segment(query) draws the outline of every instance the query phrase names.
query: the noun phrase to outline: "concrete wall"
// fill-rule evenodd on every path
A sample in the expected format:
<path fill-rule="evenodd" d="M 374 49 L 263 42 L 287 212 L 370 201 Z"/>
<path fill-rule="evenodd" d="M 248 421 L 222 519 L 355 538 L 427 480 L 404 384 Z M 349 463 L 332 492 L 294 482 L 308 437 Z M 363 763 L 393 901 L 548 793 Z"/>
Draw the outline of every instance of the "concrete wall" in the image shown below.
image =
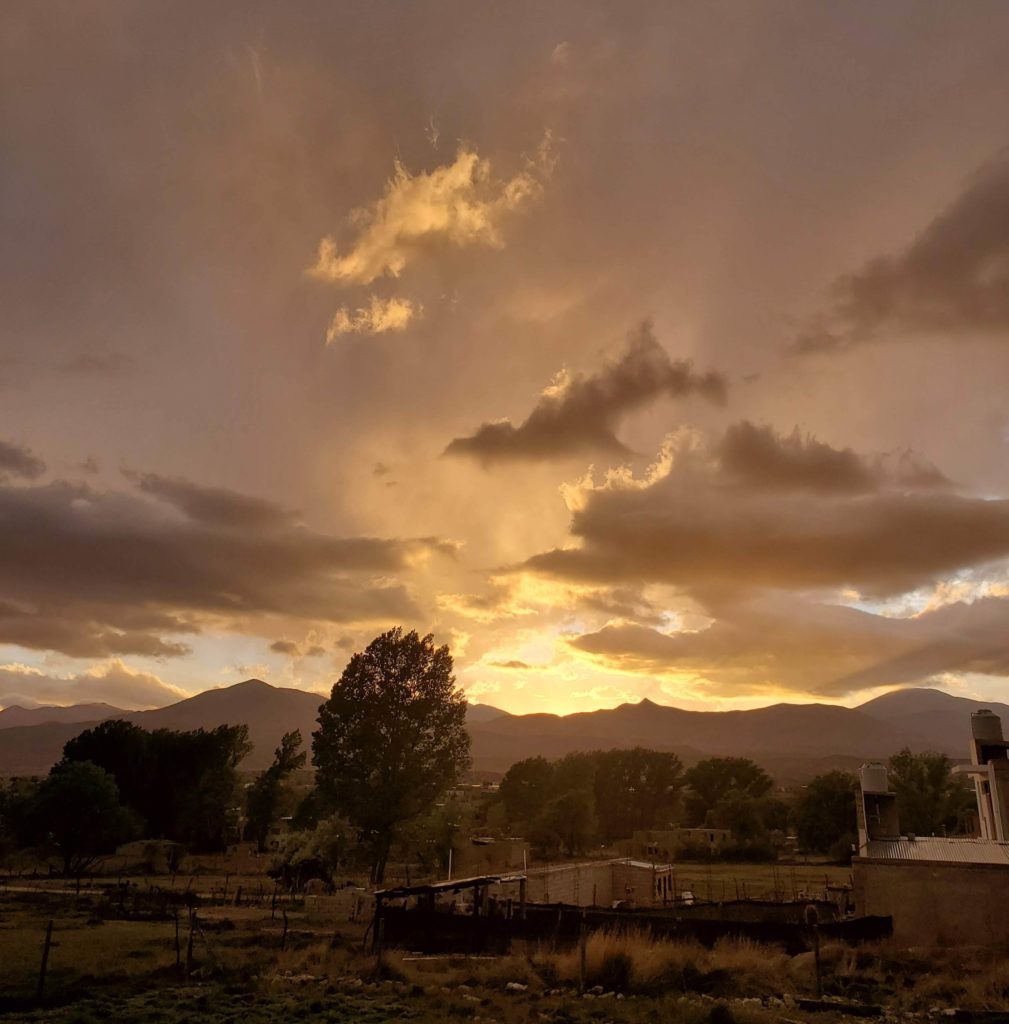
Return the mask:
<path fill-rule="evenodd" d="M 908 946 L 1009 945 L 1009 867 L 982 865 L 945 865 L 929 863 L 871 861 L 856 859 L 853 866 L 856 913 L 864 915 L 892 916 L 895 942 Z"/>
<path fill-rule="evenodd" d="M 575 906 L 589 906 L 608 907 L 615 901 L 628 900 L 640 907 L 661 904 L 672 899 L 672 868 L 668 866 L 653 866 L 616 861 L 574 863 L 534 869 L 528 872 L 527 898 L 530 902 L 563 903 Z M 668 880 L 665 886 L 660 885 L 663 878 Z"/>
<path fill-rule="evenodd" d="M 564 903 L 575 906 L 592 906 L 594 897 L 597 906 L 607 906 L 616 898 L 613 894 L 612 873 L 610 862 L 560 865 L 528 871 L 527 898 L 530 902 Z"/>

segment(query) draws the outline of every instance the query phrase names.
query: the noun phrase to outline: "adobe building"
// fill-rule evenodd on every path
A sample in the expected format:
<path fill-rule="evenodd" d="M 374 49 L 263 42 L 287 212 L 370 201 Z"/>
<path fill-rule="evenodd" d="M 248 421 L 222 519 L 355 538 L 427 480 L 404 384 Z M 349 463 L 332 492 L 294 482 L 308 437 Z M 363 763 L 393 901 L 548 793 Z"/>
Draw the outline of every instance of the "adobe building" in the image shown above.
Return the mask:
<path fill-rule="evenodd" d="M 907 946 L 1009 946 L 1009 742 L 1004 741 L 999 717 L 984 709 L 972 715 L 971 763 L 956 770 L 974 777 L 981 831 L 980 837 L 920 837 L 901 833 L 896 795 L 890 791 L 885 766 L 877 763 L 863 765 L 860 774 L 860 793 L 857 801 L 858 849 L 852 864 L 856 913 L 892 917 L 894 941 Z"/>
<path fill-rule="evenodd" d="M 653 859 L 665 862 L 675 860 L 685 848 L 705 850 L 711 856 L 717 855 L 721 849 L 732 841 L 732 833 L 729 829 L 675 827 L 667 829 L 650 829 L 634 831 L 632 839 L 619 842 L 617 846 L 632 857 L 642 859 Z"/>
<path fill-rule="evenodd" d="M 563 903 L 568 905 L 586 907 L 609 907 L 616 903 L 624 902 L 636 907 L 661 906 L 676 899 L 672 865 L 622 858 L 613 860 L 567 863 L 532 869 L 527 872 L 527 897 L 531 903 Z"/>

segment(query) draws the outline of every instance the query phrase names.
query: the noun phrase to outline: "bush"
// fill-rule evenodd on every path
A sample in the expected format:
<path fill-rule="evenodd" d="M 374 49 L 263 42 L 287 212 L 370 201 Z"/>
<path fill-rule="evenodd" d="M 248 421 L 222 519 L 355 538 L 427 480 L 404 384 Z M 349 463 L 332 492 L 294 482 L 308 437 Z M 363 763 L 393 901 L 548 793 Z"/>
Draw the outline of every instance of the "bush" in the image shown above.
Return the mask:
<path fill-rule="evenodd" d="M 586 982 L 591 986 L 600 986 L 606 991 L 626 992 L 630 990 L 634 968 L 633 961 L 628 953 L 620 949 L 606 954 L 597 970 L 586 978 Z"/>

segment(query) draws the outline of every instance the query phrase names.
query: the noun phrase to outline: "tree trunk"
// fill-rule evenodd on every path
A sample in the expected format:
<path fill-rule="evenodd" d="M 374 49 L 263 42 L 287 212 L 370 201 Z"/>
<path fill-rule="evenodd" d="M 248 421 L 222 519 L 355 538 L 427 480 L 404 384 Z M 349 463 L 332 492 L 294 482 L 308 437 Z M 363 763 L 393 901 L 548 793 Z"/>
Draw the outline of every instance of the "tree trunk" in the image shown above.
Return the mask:
<path fill-rule="evenodd" d="M 389 854 L 391 845 L 391 834 L 385 831 L 378 839 L 376 845 L 376 854 L 373 869 L 373 884 L 377 886 L 383 883 Z"/>

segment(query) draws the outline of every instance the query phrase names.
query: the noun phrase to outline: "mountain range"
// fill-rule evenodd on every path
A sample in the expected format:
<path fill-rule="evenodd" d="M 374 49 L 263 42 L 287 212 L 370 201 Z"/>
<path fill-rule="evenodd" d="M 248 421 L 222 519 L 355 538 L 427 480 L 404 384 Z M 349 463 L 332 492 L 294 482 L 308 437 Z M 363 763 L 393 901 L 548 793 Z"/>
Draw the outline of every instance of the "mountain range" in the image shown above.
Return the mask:
<path fill-rule="evenodd" d="M 958 759 L 966 755 L 970 734 L 969 713 L 984 706 L 1001 715 L 1009 730 L 1009 705 L 975 701 L 928 688 L 906 688 L 883 695 L 854 708 L 817 704 L 779 704 L 747 711 L 689 711 L 648 701 L 564 716 L 548 714 L 513 715 L 487 705 L 467 705 L 474 770 L 503 772 L 517 760 L 537 755 L 555 758 L 574 751 L 639 746 L 675 751 L 687 765 L 707 756 L 739 755 L 754 758 L 783 784 L 801 782 L 827 768 L 854 768 L 865 759 L 884 759 L 901 748 L 940 751 Z M 229 687 L 210 690 L 169 706 L 148 711 L 125 711 L 103 704 L 31 708 L 10 707 L 0 710 L 0 776 L 44 773 L 59 759 L 65 742 L 88 727 L 108 718 L 123 718 L 145 728 L 195 729 L 242 723 L 248 725 L 253 750 L 242 766 L 252 771 L 267 767 L 283 733 L 299 728 L 308 743 L 324 695 L 274 686 L 254 678 Z"/>

